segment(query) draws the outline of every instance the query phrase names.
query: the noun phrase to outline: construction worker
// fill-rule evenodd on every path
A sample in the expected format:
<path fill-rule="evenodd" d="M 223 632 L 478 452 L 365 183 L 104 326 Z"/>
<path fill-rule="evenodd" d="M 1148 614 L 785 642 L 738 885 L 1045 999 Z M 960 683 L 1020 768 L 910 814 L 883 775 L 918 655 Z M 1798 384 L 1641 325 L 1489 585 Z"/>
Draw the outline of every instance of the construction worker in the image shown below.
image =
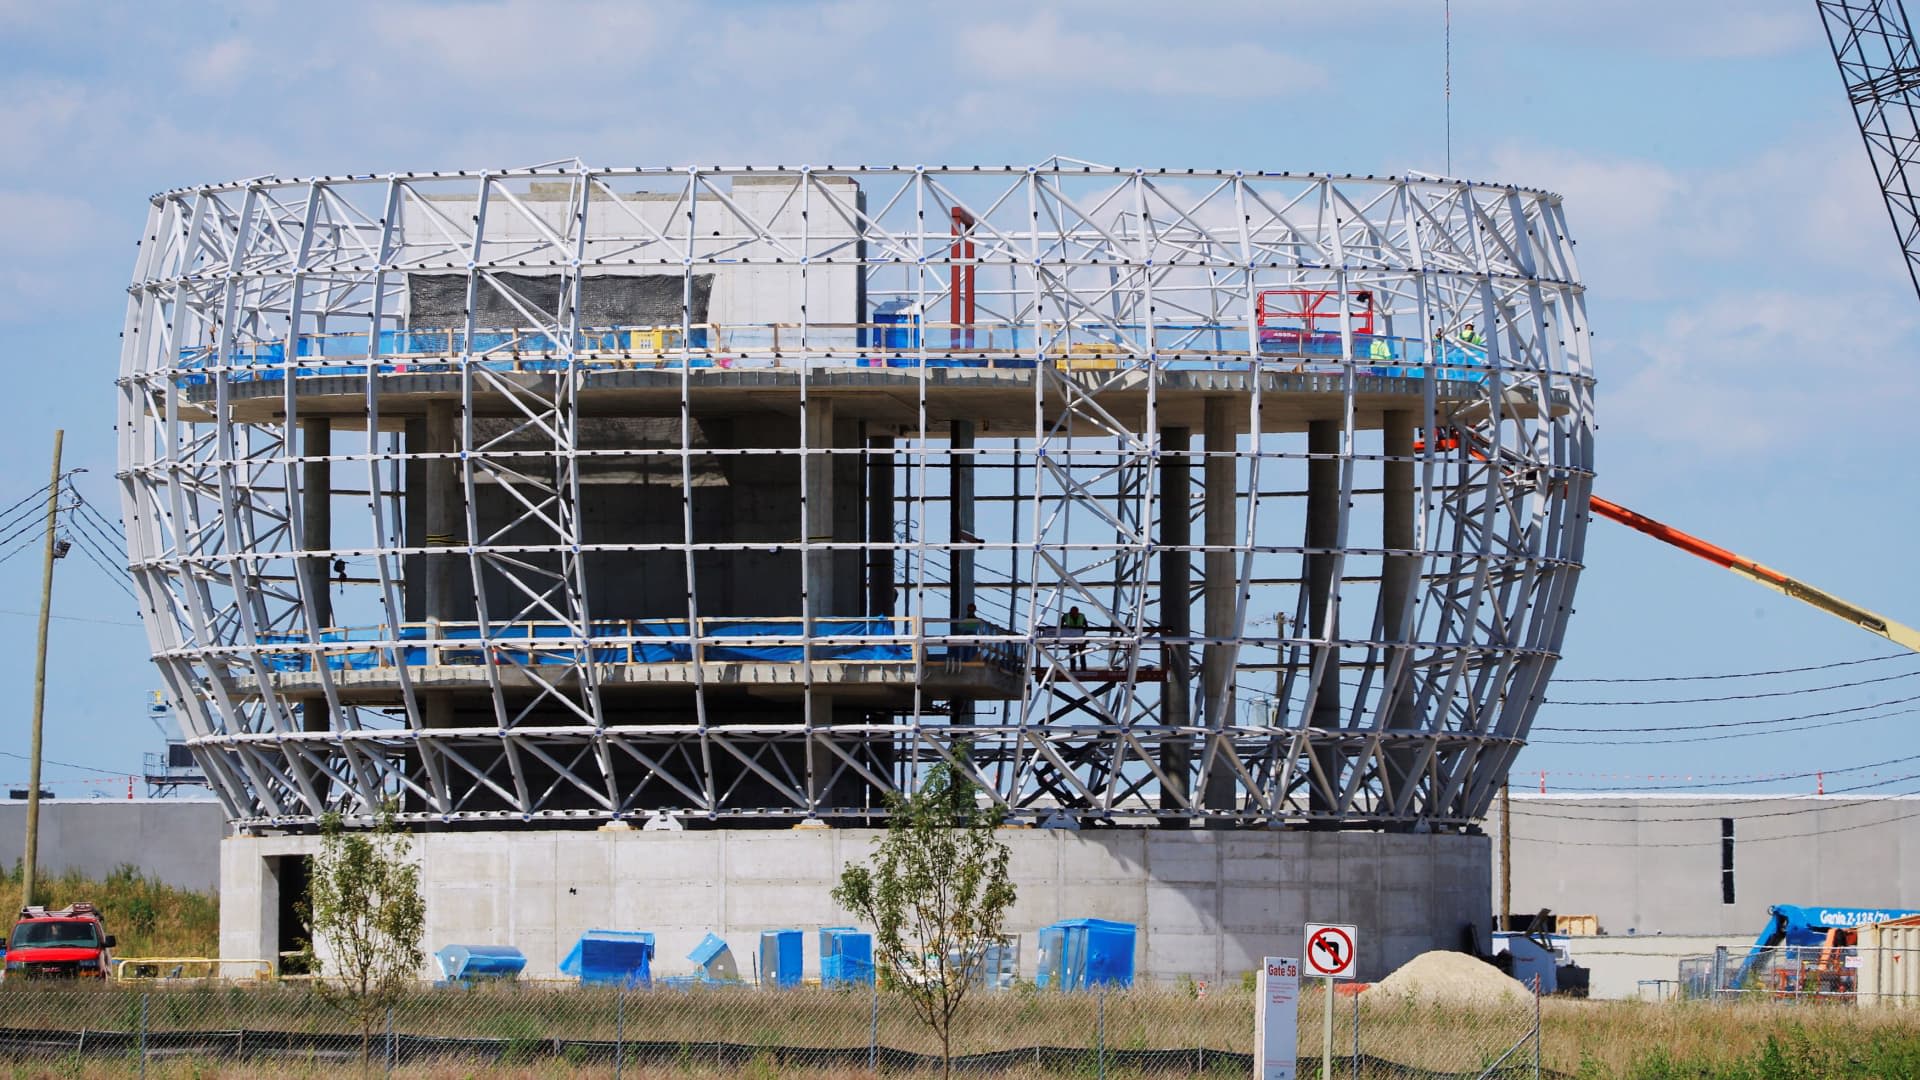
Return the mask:
<path fill-rule="evenodd" d="M 1086 616 L 1076 604 L 1061 618 L 1060 627 L 1064 635 L 1083 639 L 1089 624 Z M 1086 670 L 1086 644 L 1082 641 L 1069 647 L 1070 665 L 1073 670 Z"/>
<path fill-rule="evenodd" d="M 967 607 L 965 617 L 956 623 L 955 632 L 957 636 L 976 636 L 982 633 L 982 624 L 977 615 L 976 605 L 970 603 Z M 973 642 L 958 644 L 953 651 L 959 660 L 963 662 L 974 660 L 978 657 L 979 645 Z"/>
<path fill-rule="evenodd" d="M 1458 337 L 1463 344 L 1475 347 L 1484 347 L 1486 343 L 1485 337 L 1476 331 L 1473 321 L 1468 321 L 1464 325 Z"/>

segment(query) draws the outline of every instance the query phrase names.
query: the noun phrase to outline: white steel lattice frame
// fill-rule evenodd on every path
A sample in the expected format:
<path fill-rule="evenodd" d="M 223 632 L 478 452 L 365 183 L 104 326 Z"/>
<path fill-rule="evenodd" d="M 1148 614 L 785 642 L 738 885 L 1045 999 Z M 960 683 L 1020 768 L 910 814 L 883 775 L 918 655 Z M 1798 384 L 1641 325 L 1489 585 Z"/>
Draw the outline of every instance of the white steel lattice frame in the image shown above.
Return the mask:
<path fill-rule="evenodd" d="M 1056 158 L 1036 167 L 592 168 L 575 160 L 513 170 L 246 180 L 155 196 L 129 296 L 120 387 L 120 463 L 131 567 L 168 694 L 214 789 L 240 825 L 308 827 L 330 810 L 357 821 L 391 801 L 412 821 L 865 818 L 939 759 L 967 768 L 1018 819 L 1465 827 L 1483 814 L 1546 692 L 1578 578 L 1592 460 L 1592 371 L 1583 299 L 1559 197 L 1543 191 L 1429 178 L 1117 169 Z M 749 454 L 795 465 L 794 525 L 780 540 L 715 538 L 695 526 L 727 452 L 703 441 L 705 418 L 750 399 L 791 432 Z M 676 478 L 682 516 L 673 542 L 596 535 L 586 523 L 616 467 Z M 702 608 L 703 565 L 739 565 L 760 551 L 795 569 L 798 606 L 773 612 Z M 614 274 L 678 278 L 679 316 L 667 324 L 589 325 L 583 283 Z M 616 560 L 684 567 L 685 608 L 644 620 L 611 599 Z M 417 275 L 464 278 L 463 319 L 423 329 L 408 290 Z M 837 464 L 857 466 L 886 526 L 841 536 Z M 592 445 L 594 427 L 632 404 L 673 431 L 663 444 Z M 885 393 L 888 441 L 836 437 L 835 414 L 860 416 Z M 1397 497 L 1412 516 L 1410 545 L 1366 535 Z M 1234 488 L 1224 505 L 1168 478 L 1191 463 Z M 858 611 L 825 592 L 849 558 L 867 575 Z M 454 421 L 451 445 L 432 441 L 430 398 Z M 461 505 L 440 536 L 422 498 Z M 294 438 L 316 416 L 332 417 L 325 445 Z M 855 715 L 843 702 L 857 683 L 882 687 Z M 512 274 L 557 281 L 543 302 Z M 743 686 L 779 705 L 742 714 Z M 1388 579 L 1412 581 L 1412 600 L 1388 602 Z M 487 306 L 512 308 L 511 327 L 484 323 Z M 1210 572 L 1161 580 L 1172 559 Z M 1087 631 L 1061 625 L 1073 605 L 1089 614 Z M 1335 449 L 1301 444 L 1314 422 Z M 640 693 L 672 714 L 633 712 Z"/>

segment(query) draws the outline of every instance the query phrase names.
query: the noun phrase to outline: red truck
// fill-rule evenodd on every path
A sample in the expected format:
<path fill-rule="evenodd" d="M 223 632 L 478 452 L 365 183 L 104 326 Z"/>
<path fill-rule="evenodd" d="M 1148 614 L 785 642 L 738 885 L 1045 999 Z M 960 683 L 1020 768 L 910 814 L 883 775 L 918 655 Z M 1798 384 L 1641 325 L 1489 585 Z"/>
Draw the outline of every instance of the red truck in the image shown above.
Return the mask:
<path fill-rule="evenodd" d="M 99 910 L 92 903 L 78 902 L 64 908 L 51 910 L 39 905 L 23 907 L 9 937 L 5 954 L 5 974 L 6 978 L 32 977 L 105 977 L 110 973 L 115 936 L 106 932 Z"/>

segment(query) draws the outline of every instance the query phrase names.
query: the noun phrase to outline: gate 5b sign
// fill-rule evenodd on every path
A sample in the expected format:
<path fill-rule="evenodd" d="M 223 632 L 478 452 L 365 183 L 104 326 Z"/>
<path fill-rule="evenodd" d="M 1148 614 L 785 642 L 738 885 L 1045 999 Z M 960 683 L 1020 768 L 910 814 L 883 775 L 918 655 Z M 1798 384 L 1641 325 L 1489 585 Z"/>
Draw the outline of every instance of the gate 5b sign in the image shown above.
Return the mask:
<path fill-rule="evenodd" d="M 1302 974 L 1331 979 L 1350 979 L 1355 977 L 1357 945 L 1357 928 L 1353 925 L 1308 923 L 1305 928 Z"/>
<path fill-rule="evenodd" d="M 1296 1080 L 1297 1023 L 1300 964 L 1297 959 L 1266 957 L 1259 972 L 1257 1001 L 1254 1075 L 1257 1080 Z"/>

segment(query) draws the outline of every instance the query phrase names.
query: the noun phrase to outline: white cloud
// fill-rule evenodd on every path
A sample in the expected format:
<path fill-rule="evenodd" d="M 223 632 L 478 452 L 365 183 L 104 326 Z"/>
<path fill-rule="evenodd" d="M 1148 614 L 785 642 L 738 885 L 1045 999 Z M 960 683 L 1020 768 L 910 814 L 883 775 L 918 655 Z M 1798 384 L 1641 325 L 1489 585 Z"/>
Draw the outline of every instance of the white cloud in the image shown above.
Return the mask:
<path fill-rule="evenodd" d="M 189 84 L 203 90 L 217 90 L 233 86 L 244 77 L 261 74 L 266 63 L 250 40 L 240 37 L 228 37 L 195 54 L 185 63 L 183 74 Z"/>
<path fill-rule="evenodd" d="M 1611 441 L 1661 445 L 1705 460 L 1742 458 L 1755 465 L 1837 438 L 1884 438 L 1890 451 L 1905 453 L 1905 434 L 1920 403 L 1920 373 L 1909 362 L 1920 321 L 1903 280 L 1866 295 L 1769 291 L 1729 293 L 1682 306 L 1630 345 L 1644 363 L 1611 382 L 1603 369 L 1599 415 Z"/>
<path fill-rule="evenodd" d="M 1057 12 L 1045 11 L 1022 22 L 993 22 L 969 26 L 960 32 L 959 49 L 967 70 L 977 77 L 1031 85 L 1072 86 L 1088 89 L 1133 90 L 1151 94 L 1244 97 L 1251 91 L 1269 97 L 1324 86 L 1328 75 L 1318 63 L 1281 53 L 1251 39 L 1223 40 L 1216 44 L 1189 44 L 1187 36 L 1171 37 L 1156 33 L 1157 23 L 1134 27 L 1132 33 L 1110 28 L 1116 20 L 1095 20 L 1096 30 L 1066 23 Z"/>

